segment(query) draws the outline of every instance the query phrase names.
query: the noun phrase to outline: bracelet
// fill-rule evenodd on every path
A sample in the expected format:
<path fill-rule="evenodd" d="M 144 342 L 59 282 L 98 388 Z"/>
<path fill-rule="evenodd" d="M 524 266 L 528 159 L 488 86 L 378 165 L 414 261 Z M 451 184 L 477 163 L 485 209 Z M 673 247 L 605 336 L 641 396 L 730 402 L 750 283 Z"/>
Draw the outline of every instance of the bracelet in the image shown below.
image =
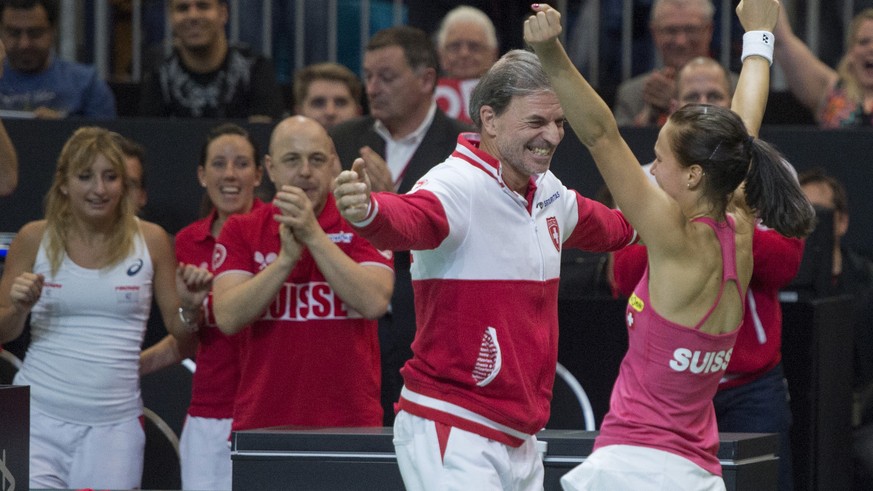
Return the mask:
<path fill-rule="evenodd" d="M 185 309 L 184 307 L 179 307 L 178 312 L 179 318 L 188 331 L 193 333 L 199 330 L 199 324 L 202 314 L 202 309 L 198 307 L 196 310 Z"/>
<path fill-rule="evenodd" d="M 760 56 L 767 60 L 772 67 L 774 48 L 774 35 L 770 31 L 748 31 L 743 36 L 743 48 L 741 57 L 741 61 L 745 61 L 748 56 Z"/>

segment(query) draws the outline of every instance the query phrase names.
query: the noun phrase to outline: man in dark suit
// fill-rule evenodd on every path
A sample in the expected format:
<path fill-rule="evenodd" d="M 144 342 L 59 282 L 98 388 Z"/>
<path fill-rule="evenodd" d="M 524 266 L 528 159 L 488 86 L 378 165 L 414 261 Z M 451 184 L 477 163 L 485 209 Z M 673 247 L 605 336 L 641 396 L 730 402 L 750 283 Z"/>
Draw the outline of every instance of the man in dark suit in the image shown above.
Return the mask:
<path fill-rule="evenodd" d="M 438 67 L 436 51 L 425 33 L 417 28 L 402 26 L 380 30 L 369 40 L 363 60 L 364 80 L 371 114 L 336 125 L 330 132 L 343 168 L 348 169 L 357 157 L 366 159 L 373 190 L 405 193 L 432 167 L 441 161 L 454 150 L 459 132 L 474 131 L 470 126 L 448 117 L 436 107 L 433 97 L 437 79 Z M 403 382 L 398 371 L 412 355 L 410 346 L 415 334 L 415 320 L 408 251 L 395 253 L 395 287 L 390 310 L 380 321 L 379 332 L 382 363 L 382 400 L 386 426 L 392 426 L 394 417 L 393 404 L 398 399 Z"/>

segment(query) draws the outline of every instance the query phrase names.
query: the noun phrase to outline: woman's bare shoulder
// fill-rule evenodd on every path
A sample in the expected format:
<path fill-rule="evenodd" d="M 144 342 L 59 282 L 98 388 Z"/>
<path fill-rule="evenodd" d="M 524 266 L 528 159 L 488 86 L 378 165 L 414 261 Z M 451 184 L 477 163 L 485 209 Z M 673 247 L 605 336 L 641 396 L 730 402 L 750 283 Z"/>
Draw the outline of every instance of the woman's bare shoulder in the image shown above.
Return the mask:
<path fill-rule="evenodd" d="M 47 223 L 46 220 L 39 220 L 35 221 L 32 221 L 26 224 L 20 229 L 16 235 L 16 239 L 28 244 L 38 244 L 41 240 L 47 227 Z"/>

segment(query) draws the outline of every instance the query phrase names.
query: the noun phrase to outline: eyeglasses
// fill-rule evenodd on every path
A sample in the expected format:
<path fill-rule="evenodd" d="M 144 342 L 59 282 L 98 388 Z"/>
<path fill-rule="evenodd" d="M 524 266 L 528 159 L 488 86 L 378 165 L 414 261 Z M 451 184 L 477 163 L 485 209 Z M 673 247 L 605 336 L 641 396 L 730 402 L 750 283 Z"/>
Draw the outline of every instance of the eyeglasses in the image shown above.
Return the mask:
<path fill-rule="evenodd" d="M 669 37 L 676 37 L 683 33 L 687 37 L 699 36 L 701 34 L 706 30 L 707 26 L 695 25 L 681 25 L 677 26 L 667 26 L 659 27 L 655 29 L 658 34 Z"/>
<path fill-rule="evenodd" d="M 703 92 L 693 91 L 683 95 L 679 98 L 683 104 L 699 103 L 718 104 L 726 100 L 727 98 L 727 94 L 723 92 L 712 90 L 714 91 Z"/>
<path fill-rule="evenodd" d="M 455 54 L 459 53 L 465 47 L 470 53 L 481 53 L 488 49 L 487 45 L 474 41 L 468 41 L 458 40 L 446 44 L 445 47 L 446 51 Z"/>

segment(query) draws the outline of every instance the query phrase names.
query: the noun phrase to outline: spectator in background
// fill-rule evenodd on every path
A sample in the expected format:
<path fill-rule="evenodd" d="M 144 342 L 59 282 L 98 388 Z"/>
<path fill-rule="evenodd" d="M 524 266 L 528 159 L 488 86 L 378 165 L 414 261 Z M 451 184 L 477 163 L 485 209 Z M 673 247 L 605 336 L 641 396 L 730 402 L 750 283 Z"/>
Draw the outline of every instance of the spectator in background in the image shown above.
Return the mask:
<path fill-rule="evenodd" d="M 119 134 L 114 134 L 117 143 L 123 155 L 127 177 L 130 198 L 134 204 L 136 214 L 140 215 L 148 200 L 146 186 L 145 159 L 145 148 L 135 141 Z"/>
<path fill-rule="evenodd" d="M 676 94 L 670 110 L 671 113 L 680 107 L 690 103 L 709 104 L 729 108 L 733 91 L 729 72 L 715 59 L 708 57 L 696 57 L 687 62 L 679 71 L 676 82 Z M 659 126 L 664 125 L 659 122 Z"/>
<path fill-rule="evenodd" d="M 169 236 L 160 226 L 135 218 L 121 152 L 112 133 L 102 128 L 82 127 L 71 136 L 62 149 L 46 203 L 46 219 L 24 224 L 11 244 L 0 284 L 0 343 L 19 337 L 29 316 L 32 336 L 23 364 L 15 379 L 16 384 L 31 385 L 30 442 L 30 488 L 89 488 L 138 489 L 142 475 L 144 440 L 141 420 L 143 411 L 138 378 L 140 348 L 154 295 L 168 330 L 177 337 L 189 339 L 213 278 L 208 271 L 176 262 Z"/>
<path fill-rule="evenodd" d="M 11 194 L 16 189 L 18 181 L 18 160 L 16 150 L 0 118 L 0 196 L 5 196 Z M 0 36 L 0 80 L 2 80 L 4 60 L 6 56 L 4 43 L 2 41 L 2 36 Z"/>
<path fill-rule="evenodd" d="M 59 4 L 57 0 L 0 0 L 0 38 L 6 46 L 7 54 L 3 75 L 0 79 L 0 110 L 21 112 L 20 117 L 34 117 L 48 119 L 57 119 L 73 116 L 107 119 L 116 117 L 116 106 L 114 97 L 107 83 L 101 79 L 93 67 L 59 59 L 53 49 L 56 41 Z"/>
<path fill-rule="evenodd" d="M 330 188 L 334 177 L 336 155 L 326 130 L 316 120 L 296 115 L 279 123 L 273 132 L 264 166 L 278 191 L 271 205 L 244 215 L 233 215 L 226 221 L 217 240 L 212 266 L 216 275 L 213 306 L 217 325 L 226 334 L 242 333 L 240 361 L 241 373 L 233 414 L 233 430 L 240 430 L 281 425 L 316 426 L 382 426 L 377 318 L 386 312 L 394 282 L 390 253 L 383 254 L 354 232 L 339 214 Z"/>
<path fill-rule="evenodd" d="M 650 27 L 656 48 L 664 66 L 623 82 L 618 88 L 615 104 L 613 110 L 619 126 L 642 126 L 655 125 L 669 114 L 671 101 L 675 94 L 675 79 L 677 71 L 694 57 L 710 55 L 710 45 L 712 40 L 714 7 L 711 0 L 656 0 L 651 11 Z M 736 85 L 734 75 L 732 85 Z"/>
<path fill-rule="evenodd" d="M 670 99 L 667 111 L 658 114 L 657 118 L 649 121 L 651 125 L 662 126 L 666 123 L 668 117 L 679 108 L 689 103 L 709 104 L 729 108 L 733 91 L 730 73 L 716 60 L 707 56 L 700 56 L 692 59 L 680 68 L 676 76 L 675 93 Z"/>
<path fill-rule="evenodd" d="M 468 123 L 473 123 L 468 113 L 469 97 L 478 80 L 498 59 L 498 43 L 494 25 L 488 16 L 482 11 L 470 6 L 459 6 L 449 12 L 443 19 L 435 36 L 442 74 L 438 81 L 435 96 L 438 106 L 449 116 Z"/>
<path fill-rule="evenodd" d="M 294 113 L 314 119 L 320 123 L 327 129 L 358 116 L 362 115 L 362 107 L 361 103 L 363 91 L 361 82 L 351 70 L 341 64 L 330 62 L 324 62 L 307 66 L 297 72 L 294 77 Z"/>
<path fill-rule="evenodd" d="M 226 336 L 217 327 L 213 311 L 213 298 L 210 294 L 204 305 L 206 315 L 201 320 L 197 334 L 196 360 L 197 366 L 193 376 L 190 404 L 180 440 L 180 458 L 182 474 L 182 488 L 186 490 L 230 490 L 232 485 L 231 459 L 228 441 L 231 431 L 234 401 L 239 379 L 239 336 Z M 234 124 L 226 123 L 211 130 L 204 143 L 197 168 L 198 181 L 205 188 L 211 209 L 207 216 L 178 231 L 175 242 L 177 261 L 209 268 L 217 237 L 230 215 L 257 211 L 265 205 L 253 195 L 263 175 L 258 148 L 246 130 Z M 145 350 L 141 356 L 141 374 L 146 374 L 174 364 L 193 354 L 193 346 L 181 345 L 173 336 L 167 336 L 160 342 Z"/>
<path fill-rule="evenodd" d="M 485 13 L 473 7 L 465 6 L 459 6 L 449 12 L 444 18 L 436 35 L 436 44 L 443 76 L 462 80 L 479 78 L 495 63 L 498 57 L 498 43 L 494 25 Z"/>
<path fill-rule="evenodd" d="M 799 178 L 803 190 L 810 202 L 817 206 L 833 210 L 834 242 L 832 269 L 835 295 L 849 295 L 854 297 L 852 312 L 849 313 L 853 327 L 854 357 L 853 383 L 854 393 L 853 423 L 854 429 L 853 454 L 855 462 L 855 490 L 867 490 L 873 477 L 873 331 L 869 322 L 873 315 L 873 261 L 846 246 L 842 240 L 849 227 L 849 206 L 847 193 L 842 183 L 822 169 L 817 168 L 801 172 Z"/>
<path fill-rule="evenodd" d="M 394 191 L 408 190 L 423 173 L 436 163 L 433 155 L 445 147 L 450 151 L 458 134 L 471 128 L 447 117 L 434 103 L 433 96 L 437 78 L 437 56 L 433 46 L 422 30 L 400 25 L 377 32 L 368 43 L 364 57 L 364 75 L 370 115 L 355 119 L 334 127 L 331 132 L 342 165 L 347 169 L 355 158 L 360 157 L 367 161 L 374 189 Z"/>
<path fill-rule="evenodd" d="M 433 98 L 437 77 L 437 54 L 426 34 L 419 29 L 402 26 L 381 30 L 370 39 L 364 55 L 365 88 L 371 114 L 338 125 L 330 130 L 342 166 L 347 169 L 358 156 L 367 162 L 368 173 L 374 190 L 406 193 L 431 168 L 454 149 L 459 134 L 472 128 L 448 116 L 436 106 Z M 399 370 L 412 355 L 411 345 L 415 332 L 415 316 L 409 267 L 409 254 L 405 251 L 394 252 L 396 281 L 389 313 L 380 320 L 379 333 L 382 357 L 384 425 L 393 423 L 393 403 L 397 401 L 402 385 Z"/>
<path fill-rule="evenodd" d="M 873 332 L 869 322 L 873 314 L 873 263 L 867 258 L 846 246 L 842 240 L 848 230 L 849 222 L 849 209 L 847 193 L 842 183 L 821 169 L 811 169 L 800 173 L 799 178 L 803 190 L 808 198 L 813 204 L 833 211 L 834 237 L 832 268 L 835 289 L 834 294 L 847 294 L 859 296 L 859 301 L 852 303 L 859 309 L 854 313 L 855 327 L 855 378 L 854 387 L 859 390 L 873 384 Z"/>
<path fill-rule="evenodd" d="M 212 118 L 247 118 L 253 122 L 268 122 L 282 116 L 281 94 L 271 62 L 263 57 L 251 55 L 245 48 L 228 45 L 225 29 L 228 19 L 227 0 L 171 0 L 167 2 L 169 19 L 174 38 L 174 51 L 142 81 L 139 116 L 207 117 Z"/>
<path fill-rule="evenodd" d="M 500 1 L 488 0 L 407 0 L 403 3 L 408 7 L 408 25 L 419 28 L 428 33 L 436 32 L 440 23 L 447 13 L 454 8 L 461 5 L 468 5 L 476 8 L 486 13 L 492 19 L 495 24 L 496 31 L 500 33 L 500 44 L 499 53 L 503 53 L 511 49 L 523 48 L 525 45 L 520 28 L 527 16 L 530 4 L 525 2 Z"/>
<path fill-rule="evenodd" d="M 821 127 L 829 128 L 850 127 L 868 127 L 873 125 L 873 73 L 870 68 L 873 49 L 873 8 L 868 8 L 857 14 L 850 24 L 847 39 L 847 49 L 836 71 L 819 60 L 794 33 L 784 8 L 775 30 L 776 58 L 785 75 L 789 89 L 800 102 L 810 110 Z"/>

